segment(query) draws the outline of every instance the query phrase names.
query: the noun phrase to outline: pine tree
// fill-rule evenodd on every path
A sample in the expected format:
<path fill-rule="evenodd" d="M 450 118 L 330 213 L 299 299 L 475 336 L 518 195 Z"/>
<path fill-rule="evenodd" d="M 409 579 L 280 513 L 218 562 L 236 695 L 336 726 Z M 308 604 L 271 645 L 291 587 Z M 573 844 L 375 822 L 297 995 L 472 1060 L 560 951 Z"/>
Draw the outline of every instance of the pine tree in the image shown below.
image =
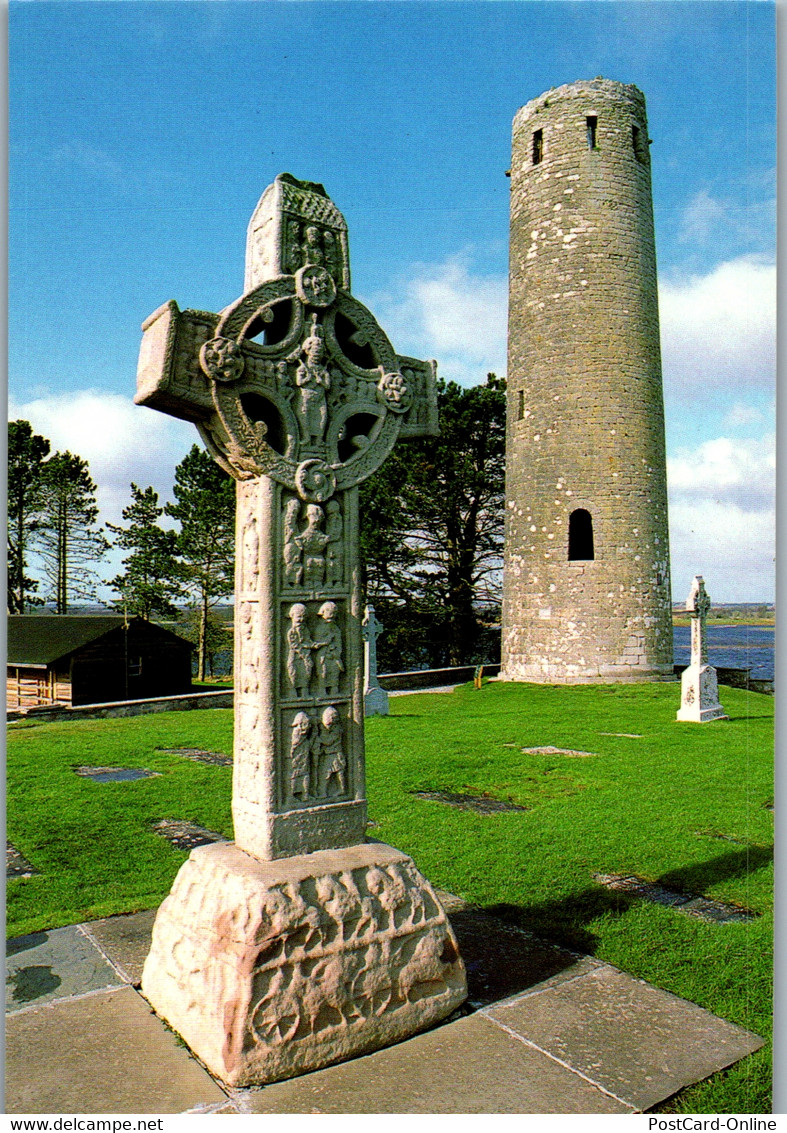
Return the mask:
<path fill-rule="evenodd" d="M 176 502 L 165 507 L 166 514 L 181 523 L 175 546 L 182 562 L 184 583 L 198 612 L 198 679 L 204 681 L 208 648 L 209 611 L 215 603 L 233 593 L 234 581 L 235 522 L 235 483 L 196 443 L 181 463 L 176 467 L 174 491 Z"/>
<path fill-rule="evenodd" d="M 50 450 L 50 442 L 44 437 L 34 433 L 29 421 L 17 420 L 9 423 L 8 436 L 8 521 L 7 530 L 8 552 L 8 576 L 7 607 L 9 613 L 23 614 L 30 605 L 42 605 L 43 599 L 34 595 L 38 588 L 38 581 L 27 576 L 29 547 L 39 527 L 41 495 L 41 471 L 43 463 Z"/>
<path fill-rule="evenodd" d="M 489 373 L 485 384 L 466 389 L 455 383 L 438 383 L 440 435 L 399 446 L 378 473 L 361 486 L 361 550 L 365 568 L 367 592 L 387 629 L 380 649 L 386 664 L 403 665 L 424 662 L 432 666 L 466 664 L 483 658 L 482 622 L 496 615 L 500 604 L 504 511 L 505 432 L 505 381 Z"/>
<path fill-rule="evenodd" d="M 151 486 L 143 489 L 131 483 L 132 504 L 123 510 L 122 517 L 128 526 L 106 524 L 117 537 L 114 545 L 131 552 L 123 561 L 125 572 L 115 577 L 109 585 L 121 595 L 114 605 L 130 615 L 135 615 L 149 621 L 154 613 L 171 617 L 177 612 L 173 601 L 184 596 L 180 569 L 176 554 L 176 532 L 161 528 L 158 521 L 165 509 L 158 504 L 158 495 Z"/>
<path fill-rule="evenodd" d="M 41 518 L 36 547 L 48 587 L 47 599 L 54 600 L 56 614 L 66 614 L 72 599 L 94 600 L 102 580 L 92 566 L 101 560 L 110 546 L 101 529 L 96 526 L 98 511 L 95 495 L 97 488 L 90 475 L 88 463 L 83 459 L 67 451 L 55 453 L 41 468 Z"/>

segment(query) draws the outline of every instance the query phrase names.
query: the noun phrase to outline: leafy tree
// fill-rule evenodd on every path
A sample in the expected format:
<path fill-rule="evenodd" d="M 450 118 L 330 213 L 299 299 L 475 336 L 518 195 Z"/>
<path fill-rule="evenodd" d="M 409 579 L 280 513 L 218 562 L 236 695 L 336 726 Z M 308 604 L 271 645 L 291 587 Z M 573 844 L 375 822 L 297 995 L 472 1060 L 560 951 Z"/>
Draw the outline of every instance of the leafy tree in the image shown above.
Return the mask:
<path fill-rule="evenodd" d="M 27 576 L 27 557 L 30 544 L 39 527 L 41 497 L 40 493 L 42 465 L 50 450 L 50 442 L 44 437 L 34 433 L 28 421 L 18 420 L 9 423 L 8 436 L 8 579 L 7 602 L 8 612 L 23 614 L 28 606 L 42 604 L 43 599 L 34 595 L 39 585 L 37 581 Z"/>
<path fill-rule="evenodd" d="M 66 451 L 56 453 L 41 467 L 41 518 L 36 547 L 49 588 L 48 597 L 54 600 L 56 614 L 67 614 L 70 599 L 77 598 L 89 600 L 96 598 L 96 591 L 102 580 L 92 566 L 103 557 L 110 546 L 101 529 L 95 526 L 99 514 L 95 496 L 96 488 L 85 460 Z"/>
<path fill-rule="evenodd" d="M 209 611 L 216 602 L 232 593 L 234 585 L 235 523 L 235 483 L 205 451 L 195 444 L 181 463 L 176 467 L 174 491 L 176 502 L 165 506 L 165 513 L 180 522 L 180 530 L 176 540 L 176 548 L 181 560 L 183 581 L 199 614 L 197 638 L 198 654 L 198 679 L 204 681 L 209 648 Z"/>
<path fill-rule="evenodd" d="M 466 390 L 455 383 L 438 383 L 440 435 L 399 446 L 377 474 L 362 486 L 361 525 L 361 551 L 365 567 L 367 591 L 388 631 L 380 644 L 385 664 L 465 664 L 481 659 L 479 654 L 486 651 L 483 622 L 494 618 L 500 602 L 504 509 L 505 427 L 505 381 L 489 373 L 484 384 Z"/>
<path fill-rule="evenodd" d="M 176 556 L 176 531 L 162 529 L 158 521 L 165 509 L 158 504 L 158 495 L 152 487 L 142 489 L 131 483 L 132 504 L 123 510 L 122 517 L 129 526 L 106 524 L 117 537 L 115 545 L 131 552 L 123 561 L 125 572 L 115 577 L 109 585 L 121 595 L 114 606 L 149 621 L 154 613 L 171 617 L 177 612 L 173 601 L 183 596 L 180 568 Z"/>
<path fill-rule="evenodd" d="M 203 634 L 205 653 L 205 666 L 210 677 L 231 675 L 233 662 L 233 644 L 232 623 L 221 619 L 213 610 L 208 613 L 207 623 L 203 629 L 202 612 L 198 607 L 191 607 L 185 619 L 176 626 L 179 635 L 199 646 L 200 634 Z M 221 663 L 217 665 L 218 655 L 223 655 Z"/>

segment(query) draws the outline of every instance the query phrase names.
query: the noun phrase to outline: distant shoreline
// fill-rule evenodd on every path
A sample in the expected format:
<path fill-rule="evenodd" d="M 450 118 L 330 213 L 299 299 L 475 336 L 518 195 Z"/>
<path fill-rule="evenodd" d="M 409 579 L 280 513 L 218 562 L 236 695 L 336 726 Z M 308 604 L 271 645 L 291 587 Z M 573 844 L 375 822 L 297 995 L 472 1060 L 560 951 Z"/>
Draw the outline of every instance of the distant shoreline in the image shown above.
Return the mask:
<path fill-rule="evenodd" d="M 728 620 L 709 618 L 707 623 L 709 627 L 727 627 L 734 628 L 740 626 L 754 626 L 775 628 L 775 616 L 761 618 L 752 615 Z M 672 626 L 689 626 L 692 618 L 687 614 L 672 614 Z"/>

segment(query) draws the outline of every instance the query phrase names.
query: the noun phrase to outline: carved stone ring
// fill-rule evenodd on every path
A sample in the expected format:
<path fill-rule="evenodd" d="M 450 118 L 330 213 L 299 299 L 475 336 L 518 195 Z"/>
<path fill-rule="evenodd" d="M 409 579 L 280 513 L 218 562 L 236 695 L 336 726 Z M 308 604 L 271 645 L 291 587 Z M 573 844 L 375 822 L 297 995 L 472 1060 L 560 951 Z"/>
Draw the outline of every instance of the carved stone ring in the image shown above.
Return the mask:
<path fill-rule="evenodd" d="M 208 377 L 219 382 L 231 382 L 236 380 L 242 375 L 244 368 L 244 359 L 237 341 L 219 336 L 204 343 L 200 351 L 200 365 Z"/>
<path fill-rule="evenodd" d="M 336 284 L 327 269 L 319 265 L 307 264 L 296 272 L 295 277 L 296 293 L 301 302 L 309 306 L 320 308 L 327 308 L 336 300 Z"/>
<path fill-rule="evenodd" d="M 299 494 L 304 501 L 322 503 L 329 499 L 334 493 L 336 489 L 336 476 L 332 467 L 322 460 L 316 459 L 309 459 L 299 464 L 295 472 L 295 484 Z"/>

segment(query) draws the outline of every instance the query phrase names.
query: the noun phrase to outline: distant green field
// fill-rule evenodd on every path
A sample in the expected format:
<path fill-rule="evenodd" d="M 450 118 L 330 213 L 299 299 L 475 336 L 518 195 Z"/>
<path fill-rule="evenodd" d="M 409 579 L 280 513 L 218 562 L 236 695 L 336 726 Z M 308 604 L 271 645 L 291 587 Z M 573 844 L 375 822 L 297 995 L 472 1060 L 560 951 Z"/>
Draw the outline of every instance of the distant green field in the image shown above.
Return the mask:
<path fill-rule="evenodd" d="M 488 683 L 480 691 L 466 685 L 451 693 L 391 698 L 392 716 L 367 720 L 367 771 L 371 835 L 410 853 L 431 881 L 544 937 L 589 953 L 763 1035 L 770 1035 L 772 942 L 772 804 L 773 698 L 724 687 L 721 698 L 731 720 L 702 726 L 674 722 L 680 694 L 676 684 L 557 687 Z M 164 754 L 158 748 L 193 747 L 231 753 L 231 711 L 207 710 L 115 719 L 11 726 L 8 749 L 8 837 L 41 875 L 8 883 L 8 933 L 12 935 L 157 905 L 186 856 L 150 829 L 160 818 L 180 818 L 231 836 L 231 770 Z M 695 1113 L 770 1113 L 770 1053 L 767 1047 L 730 1070 L 683 1092 L 663 1109 Z M 626 898 L 593 882 L 595 874 L 633 874 L 666 887 L 744 906 L 759 915 L 749 923 L 708 924 L 666 907 Z M 513 801 L 529 810 L 485 815 L 416 797 L 414 791 L 466 793 Z M 98 784 L 72 773 L 80 765 L 148 768 L 162 775 L 132 782 Z M 521 748 L 547 746 L 594 753 L 585 757 L 523 754 Z"/>

